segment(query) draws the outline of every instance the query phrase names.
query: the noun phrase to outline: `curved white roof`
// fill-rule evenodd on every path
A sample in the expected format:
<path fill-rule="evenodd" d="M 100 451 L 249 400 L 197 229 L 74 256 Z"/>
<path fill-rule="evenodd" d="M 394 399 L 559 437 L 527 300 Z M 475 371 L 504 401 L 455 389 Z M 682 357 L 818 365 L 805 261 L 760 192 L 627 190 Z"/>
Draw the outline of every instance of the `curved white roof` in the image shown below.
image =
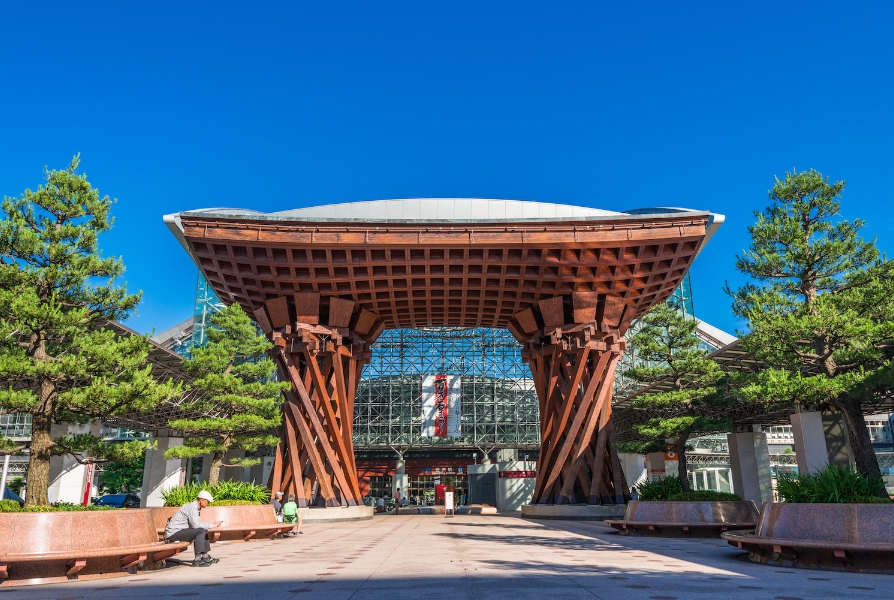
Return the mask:
<path fill-rule="evenodd" d="M 250 209 L 224 208 L 201 209 L 165 215 L 164 221 L 184 247 L 188 249 L 182 234 L 181 215 L 190 215 L 227 218 L 237 217 L 262 220 L 315 221 L 405 222 L 410 221 L 441 222 L 449 221 L 464 222 L 501 221 L 543 221 L 568 219 L 593 220 L 608 220 L 628 218 L 632 215 L 657 215 L 671 213 L 695 213 L 710 216 L 706 242 L 724 220 L 724 216 L 694 209 L 662 207 L 637 209 L 621 212 L 585 207 L 542 202 L 513 200 L 465 198 L 414 198 L 365 201 L 331 204 L 266 213 Z"/>
<path fill-rule="evenodd" d="M 352 202 L 317 206 L 270 213 L 272 216 L 299 219 L 311 218 L 376 220 L 380 219 L 411 220 L 462 220 L 570 218 L 616 215 L 621 213 L 593 208 L 530 201 L 457 198 L 419 198 Z"/>

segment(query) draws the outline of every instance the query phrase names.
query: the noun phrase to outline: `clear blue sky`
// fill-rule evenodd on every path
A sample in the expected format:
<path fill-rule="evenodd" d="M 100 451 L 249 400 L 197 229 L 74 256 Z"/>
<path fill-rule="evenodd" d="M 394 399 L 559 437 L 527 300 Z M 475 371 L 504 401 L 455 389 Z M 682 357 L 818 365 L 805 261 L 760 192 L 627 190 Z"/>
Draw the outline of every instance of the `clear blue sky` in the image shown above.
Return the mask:
<path fill-rule="evenodd" d="M 101 192 L 117 198 L 115 230 L 100 240 L 106 253 L 124 256 L 129 288 L 144 290 L 144 303 L 129 325 L 141 331 L 165 329 L 191 314 L 196 269 L 161 221 L 162 214 L 197 208 L 225 206 L 271 211 L 324 203 L 406 197 L 480 197 L 535 200 L 615 209 L 662 205 L 707 209 L 727 215 L 726 223 L 692 268 L 696 314 L 727 331 L 739 329 L 722 288 L 724 280 L 739 284 L 733 258 L 746 244 L 752 210 L 763 208 L 774 177 L 792 168 L 815 168 L 834 179 L 848 180 L 842 215 L 868 219 L 867 235 L 878 236 L 882 250 L 894 251 L 891 180 L 894 136 L 894 4 L 822 2 L 679 3 L 407 2 L 370 3 L 40 2 L 7 2 L 0 11 L 2 93 L 0 97 L 0 194 L 15 195 L 41 182 L 43 165 L 61 169 L 79 151 L 83 169 Z"/>

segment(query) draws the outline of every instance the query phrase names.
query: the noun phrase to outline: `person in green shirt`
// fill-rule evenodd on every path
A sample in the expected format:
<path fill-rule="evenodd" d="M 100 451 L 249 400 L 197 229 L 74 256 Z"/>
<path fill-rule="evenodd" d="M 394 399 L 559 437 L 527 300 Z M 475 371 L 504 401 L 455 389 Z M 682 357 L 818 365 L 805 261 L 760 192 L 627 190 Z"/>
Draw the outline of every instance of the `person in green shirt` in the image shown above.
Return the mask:
<path fill-rule="evenodd" d="M 298 515 L 298 507 L 295 501 L 295 495 L 291 493 L 288 497 L 287 502 L 282 506 L 283 522 L 296 524 L 292 531 L 284 534 L 288 536 L 295 536 L 303 533 L 301 530 L 302 519 Z"/>

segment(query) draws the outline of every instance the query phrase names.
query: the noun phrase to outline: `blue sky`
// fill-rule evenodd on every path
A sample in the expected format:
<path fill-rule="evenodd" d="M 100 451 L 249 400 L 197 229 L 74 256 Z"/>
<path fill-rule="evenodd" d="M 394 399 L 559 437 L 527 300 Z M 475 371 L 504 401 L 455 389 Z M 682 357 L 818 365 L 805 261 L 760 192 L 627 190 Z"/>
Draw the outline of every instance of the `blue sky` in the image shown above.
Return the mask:
<path fill-rule="evenodd" d="M 124 257 L 129 288 L 144 290 L 144 303 L 128 324 L 138 330 L 165 329 L 190 315 L 197 270 L 160 220 L 165 212 L 228 205 L 269 211 L 334 202 L 407 197 L 483 197 L 549 201 L 619 210 L 647 206 L 684 206 L 724 213 L 727 222 L 692 268 L 696 314 L 729 332 L 743 326 L 732 317 L 723 282 L 742 283 L 734 268 L 734 255 L 746 246 L 752 210 L 763 208 L 775 174 L 811 168 L 847 182 L 842 215 L 868 219 L 867 236 L 878 236 L 881 249 L 894 251 L 891 178 L 894 119 L 894 38 L 890 31 L 894 10 L 890 3 L 645 3 L 454 2 L 450 3 L 214 3 L 12 2 L 0 8 L 2 94 L 0 98 L 0 193 L 13 196 L 41 182 L 43 165 L 61 169 L 79 151 L 83 169 L 101 192 L 117 198 L 115 229 L 100 240 L 105 252 Z"/>

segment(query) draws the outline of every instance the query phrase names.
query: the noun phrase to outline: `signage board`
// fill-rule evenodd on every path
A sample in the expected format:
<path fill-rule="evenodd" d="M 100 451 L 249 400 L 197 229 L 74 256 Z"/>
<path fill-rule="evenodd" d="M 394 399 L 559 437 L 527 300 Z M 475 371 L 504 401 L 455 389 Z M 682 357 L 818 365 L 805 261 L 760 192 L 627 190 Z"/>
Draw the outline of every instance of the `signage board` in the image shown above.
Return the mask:
<path fill-rule="evenodd" d="M 512 479 L 523 478 L 536 478 L 536 471 L 530 470 L 516 470 L 512 471 L 502 471 L 498 472 L 498 478 L 508 478 Z"/>
<path fill-rule="evenodd" d="M 459 437 L 461 433 L 461 375 L 445 375 L 423 375 L 422 382 L 422 418 L 421 437 Z"/>

